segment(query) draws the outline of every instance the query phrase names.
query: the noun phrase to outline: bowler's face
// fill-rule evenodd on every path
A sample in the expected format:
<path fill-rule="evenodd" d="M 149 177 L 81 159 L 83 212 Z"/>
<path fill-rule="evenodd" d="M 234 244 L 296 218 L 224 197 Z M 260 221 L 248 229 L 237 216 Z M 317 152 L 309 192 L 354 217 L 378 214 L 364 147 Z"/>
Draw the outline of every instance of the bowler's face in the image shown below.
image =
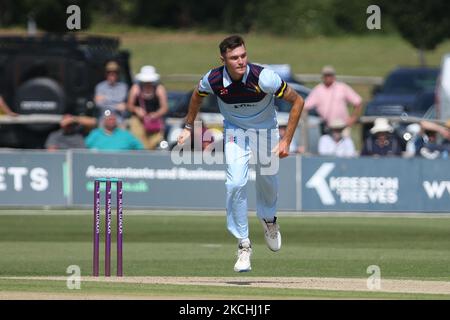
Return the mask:
<path fill-rule="evenodd" d="M 247 54 L 246 49 L 244 45 L 231 49 L 227 49 L 227 51 L 221 58 L 228 71 L 233 79 L 237 80 L 241 78 L 245 75 L 247 66 Z"/>

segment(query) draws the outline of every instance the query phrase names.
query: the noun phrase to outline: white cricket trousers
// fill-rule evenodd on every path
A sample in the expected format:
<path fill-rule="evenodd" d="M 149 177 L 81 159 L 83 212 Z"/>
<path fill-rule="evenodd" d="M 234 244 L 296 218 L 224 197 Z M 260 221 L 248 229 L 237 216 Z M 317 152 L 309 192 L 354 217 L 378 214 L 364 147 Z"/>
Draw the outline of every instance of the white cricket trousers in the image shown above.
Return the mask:
<path fill-rule="evenodd" d="M 267 130 L 264 136 L 253 130 L 249 134 L 249 130 L 245 131 L 241 129 L 237 130 L 229 128 L 225 128 L 224 139 L 225 161 L 226 159 L 226 188 L 227 194 L 226 198 L 227 228 L 237 239 L 245 239 L 249 237 L 248 216 L 247 191 L 246 187 L 249 176 L 249 164 L 255 164 L 256 178 L 256 212 L 259 219 L 273 220 L 276 212 L 278 193 L 278 156 L 271 156 L 271 149 L 278 143 L 279 137 L 278 129 Z M 268 168 L 269 161 L 272 161 L 270 170 L 263 170 Z M 242 138 L 242 134 L 253 137 L 254 138 Z M 273 161 L 277 161 L 275 166 Z"/>

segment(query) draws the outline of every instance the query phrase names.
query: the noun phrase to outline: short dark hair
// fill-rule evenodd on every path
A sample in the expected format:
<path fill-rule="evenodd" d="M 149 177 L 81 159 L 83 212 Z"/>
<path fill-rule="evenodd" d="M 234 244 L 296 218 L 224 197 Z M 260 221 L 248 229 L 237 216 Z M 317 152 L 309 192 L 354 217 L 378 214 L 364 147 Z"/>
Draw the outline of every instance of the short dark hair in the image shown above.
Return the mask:
<path fill-rule="evenodd" d="M 245 46 L 245 43 L 242 37 L 238 35 L 233 35 L 226 38 L 220 43 L 219 47 L 221 55 L 223 55 L 226 53 L 227 49 L 234 49 L 242 45 Z"/>

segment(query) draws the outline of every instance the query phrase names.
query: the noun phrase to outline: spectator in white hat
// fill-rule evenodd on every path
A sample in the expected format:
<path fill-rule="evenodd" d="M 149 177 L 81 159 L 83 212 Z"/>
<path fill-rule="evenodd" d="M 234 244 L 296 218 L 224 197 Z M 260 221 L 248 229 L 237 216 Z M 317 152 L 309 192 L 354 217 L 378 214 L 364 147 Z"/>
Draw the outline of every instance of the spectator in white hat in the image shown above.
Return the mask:
<path fill-rule="evenodd" d="M 377 118 L 374 123 L 374 126 L 370 130 L 370 135 L 365 141 L 361 155 L 368 156 L 400 156 L 402 153 L 402 149 L 399 141 L 397 137 L 393 135 L 394 129 L 389 123 L 388 119 L 384 118 Z"/>
<path fill-rule="evenodd" d="M 148 65 L 142 67 L 139 73 L 135 76 L 136 82 L 131 88 L 128 100 L 128 109 L 133 115 L 130 120 L 130 129 L 133 134 L 140 139 L 146 149 L 154 150 L 164 138 L 164 121 L 163 116 L 169 111 L 167 93 L 163 85 L 159 83 L 160 77 L 153 66 Z"/>
<path fill-rule="evenodd" d="M 341 119 L 332 119 L 328 125 L 329 133 L 321 136 L 318 143 L 318 149 L 319 155 L 327 156 L 344 157 L 351 157 L 356 156 L 356 152 L 354 144 L 351 138 L 343 135 L 343 131 L 347 126 L 345 121 Z"/>

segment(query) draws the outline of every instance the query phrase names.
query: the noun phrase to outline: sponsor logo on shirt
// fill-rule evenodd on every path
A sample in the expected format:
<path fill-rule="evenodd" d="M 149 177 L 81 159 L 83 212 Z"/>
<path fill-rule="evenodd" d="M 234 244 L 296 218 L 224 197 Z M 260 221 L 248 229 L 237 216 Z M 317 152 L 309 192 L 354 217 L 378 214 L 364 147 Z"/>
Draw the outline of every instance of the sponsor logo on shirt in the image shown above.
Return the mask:
<path fill-rule="evenodd" d="M 254 104 L 250 104 L 244 103 L 242 104 L 236 104 L 235 103 L 234 108 L 238 109 L 239 108 L 244 108 L 253 107 L 257 106 Z"/>

